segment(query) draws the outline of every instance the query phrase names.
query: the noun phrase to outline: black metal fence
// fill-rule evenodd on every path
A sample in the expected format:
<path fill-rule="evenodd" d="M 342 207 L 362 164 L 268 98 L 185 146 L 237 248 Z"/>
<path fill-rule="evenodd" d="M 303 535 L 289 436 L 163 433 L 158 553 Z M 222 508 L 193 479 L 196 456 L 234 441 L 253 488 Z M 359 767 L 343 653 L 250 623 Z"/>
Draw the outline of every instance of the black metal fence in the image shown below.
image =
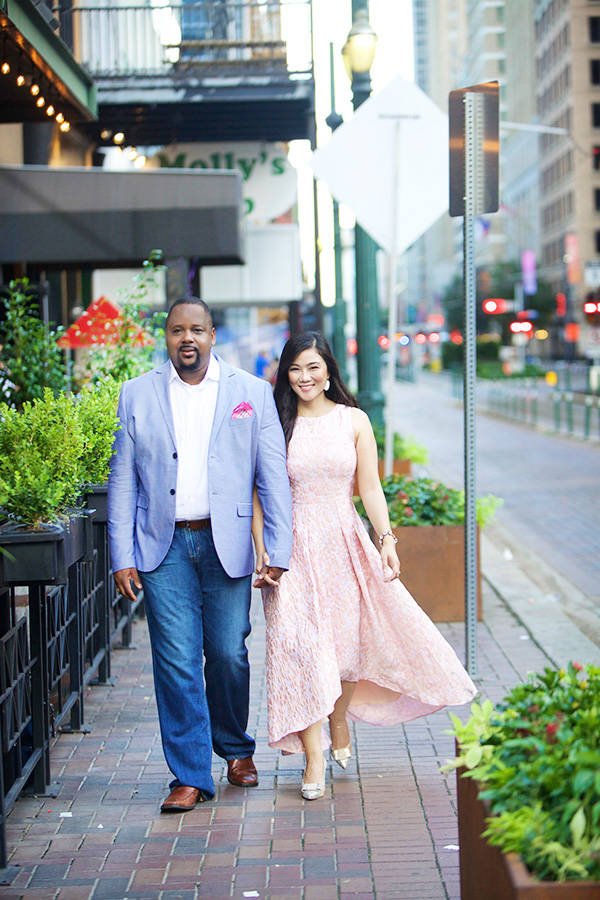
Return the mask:
<path fill-rule="evenodd" d="M 12 582 L 4 566 L 0 567 L 0 746 L 2 758 L 0 769 L 0 870 L 7 867 L 5 829 L 6 818 L 24 788 L 43 795 L 51 783 L 51 742 L 58 731 L 85 731 L 84 688 L 88 685 L 109 683 L 111 651 L 130 646 L 133 617 L 141 611 L 142 595 L 135 604 L 119 596 L 114 589 L 108 552 L 105 490 L 101 489 L 87 499 L 98 500 L 98 511 L 87 512 L 87 540 L 66 570 L 64 583 L 48 584 L 38 578 L 34 559 L 21 586 Z M 2 542 L 15 559 L 21 545 L 12 545 L 4 538 Z"/>

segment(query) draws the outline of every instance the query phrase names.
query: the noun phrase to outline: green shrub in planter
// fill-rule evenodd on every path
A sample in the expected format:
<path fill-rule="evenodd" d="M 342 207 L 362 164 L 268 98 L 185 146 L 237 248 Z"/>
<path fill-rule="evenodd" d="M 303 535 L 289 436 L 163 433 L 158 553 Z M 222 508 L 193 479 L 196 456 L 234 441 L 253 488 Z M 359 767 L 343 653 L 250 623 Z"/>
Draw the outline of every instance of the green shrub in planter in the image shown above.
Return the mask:
<path fill-rule="evenodd" d="M 397 432 L 393 432 L 393 458 L 398 460 L 405 459 L 415 464 L 425 465 L 428 460 L 428 452 L 425 446 L 421 444 L 414 438 L 410 436 L 402 436 Z M 385 451 L 385 428 L 374 424 L 373 429 L 377 445 L 378 458 L 383 460 Z"/>
<path fill-rule="evenodd" d="M 479 786 L 479 797 L 489 804 L 490 812 L 484 837 L 505 853 L 516 852 L 537 878 L 549 881 L 589 880 L 600 881 L 600 667 L 570 663 L 566 670 L 546 669 L 510 691 L 499 705 L 493 706 L 490 701 L 472 705 L 470 718 L 464 723 L 451 713 L 453 733 L 457 740 L 458 755 L 442 769 L 465 768 L 463 776 L 473 778 Z"/>
<path fill-rule="evenodd" d="M 0 496 L 2 500 L 0 516 L 33 526 L 60 521 L 77 502 L 81 487 L 81 458 L 84 448 L 83 427 L 78 419 L 72 397 L 62 394 L 55 397 L 50 389 L 46 387 L 42 397 L 23 404 L 21 411 L 7 406 L 2 407 L 0 419 Z"/>
<path fill-rule="evenodd" d="M 83 440 L 83 446 L 80 459 L 81 480 L 83 484 L 103 485 L 108 479 L 109 469 L 115 430 L 118 428 L 117 408 L 120 385 L 116 380 L 107 377 L 93 385 L 88 383 L 75 398 L 75 408 L 77 420 L 81 428 Z"/>
<path fill-rule="evenodd" d="M 4 320 L 0 325 L 0 402 L 19 407 L 24 403 L 42 395 L 46 387 L 56 394 L 65 389 L 66 381 L 65 357 L 55 342 L 62 330 L 54 331 L 45 327 L 39 316 L 36 295 L 27 278 L 10 281 L 8 287 L 0 291 L 0 301 L 4 307 Z"/>
<path fill-rule="evenodd" d="M 464 492 L 447 486 L 439 481 L 424 477 L 412 479 L 392 474 L 382 480 L 382 487 L 387 501 L 392 529 L 403 526 L 460 525 L 464 524 Z M 477 499 L 477 522 L 482 527 L 488 522 L 503 501 L 491 494 Z M 358 502 L 357 507 L 360 515 L 366 515 L 362 503 Z"/>

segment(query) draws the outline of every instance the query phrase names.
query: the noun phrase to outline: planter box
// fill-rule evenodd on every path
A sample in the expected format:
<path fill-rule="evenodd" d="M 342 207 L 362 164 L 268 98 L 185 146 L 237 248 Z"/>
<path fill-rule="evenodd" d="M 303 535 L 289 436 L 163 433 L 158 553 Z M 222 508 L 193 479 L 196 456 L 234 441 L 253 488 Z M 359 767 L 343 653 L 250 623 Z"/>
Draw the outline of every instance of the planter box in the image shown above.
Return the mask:
<path fill-rule="evenodd" d="M 106 524 L 108 515 L 107 498 L 108 484 L 95 485 L 89 485 L 86 494 L 86 507 L 96 510 L 94 520 L 97 524 Z"/>
<path fill-rule="evenodd" d="M 408 459 L 393 459 L 392 474 L 397 475 L 410 476 L 412 472 L 412 462 Z M 384 477 L 384 459 L 378 459 L 378 469 L 380 480 Z"/>
<path fill-rule="evenodd" d="M 460 863 L 461 900 L 542 900 L 600 900 L 600 882 L 582 881 L 556 882 L 540 881 L 531 875 L 517 854 L 504 854 L 500 849 L 489 844 L 480 836 L 485 827 L 484 819 L 489 813 L 485 804 L 477 798 L 478 785 L 473 779 L 460 777 L 462 770 L 457 770 L 457 787 Z"/>
<path fill-rule="evenodd" d="M 434 622 L 465 621 L 465 611 L 464 526 L 405 526 L 394 529 L 394 533 L 398 540 L 397 550 L 401 563 L 401 580 L 422 608 Z M 482 620 L 481 580 L 478 538 L 477 594 L 478 600 L 478 619 Z"/>
<path fill-rule="evenodd" d="M 67 583 L 67 570 L 74 562 L 88 557 L 93 548 L 92 517 L 87 514 L 71 517 L 66 525 L 50 524 L 36 530 L 17 525 L 3 526 L 0 530 L 0 543 L 11 556 L 0 555 L 0 581 L 7 586 L 17 586 L 36 582 L 50 585 Z"/>

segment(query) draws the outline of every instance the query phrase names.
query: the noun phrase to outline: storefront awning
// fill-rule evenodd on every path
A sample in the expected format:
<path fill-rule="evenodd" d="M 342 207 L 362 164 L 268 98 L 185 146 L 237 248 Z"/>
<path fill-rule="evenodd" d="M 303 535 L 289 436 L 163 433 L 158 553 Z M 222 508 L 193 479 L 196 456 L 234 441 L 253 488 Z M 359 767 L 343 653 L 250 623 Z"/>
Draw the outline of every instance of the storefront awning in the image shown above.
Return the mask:
<path fill-rule="evenodd" d="M 85 265 L 97 267 L 139 266 L 152 249 L 160 249 L 165 257 L 197 257 L 201 265 L 243 263 L 240 228 L 242 195 L 240 174 L 232 171 L 187 169 L 114 172 L 91 168 L 52 168 L 37 166 L 0 166 L 0 231 L 0 264 L 23 262 L 53 266 Z"/>

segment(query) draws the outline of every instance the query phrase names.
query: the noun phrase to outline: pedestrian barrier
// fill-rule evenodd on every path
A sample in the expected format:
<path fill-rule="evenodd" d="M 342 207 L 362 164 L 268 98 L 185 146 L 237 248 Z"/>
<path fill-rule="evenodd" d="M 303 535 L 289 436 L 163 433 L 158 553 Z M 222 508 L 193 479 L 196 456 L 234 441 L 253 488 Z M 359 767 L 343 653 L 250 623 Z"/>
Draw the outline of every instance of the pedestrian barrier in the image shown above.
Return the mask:
<path fill-rule="evenodd" d="M 105 505 L 97 521 L 94 510 L 87 511 L 86 518 L 94 524 L 87 531 L 89 539 L 79 556 L 67 569 L 65 583 L 49 585 L 35 579 L 34 566 L 31 570 L 31 580 L 21 585 L 0 583 L 0 750 L 3 758 L 0 767 L 0 870 L 7 867 L 5 831 L 6 817 L 23 790 L 32 790 L 38 794 L 47 793 L 51 783 L 50 751 L 52 738 L 58 731 L 86 731 L 84 711 L 84 687 L 110 680 L 110 652 L 120 646 L 130 646 L 132 621 L 135 614 L 142 611 L 142 594 L 134 604 L 118 596 L 114 588 L 108 553 Z"/>
<path fill-rule="evenodd" d="M 557 433 L 581 437 L 587 440 L 600 438 L 600 395 L 561 389 L 551 389 L 544 383 L 540 383 L 539 379 L 513 379 L 509 382 L 484 382 L 480 380 L 477 387 L 478 406 L 492 414 L 534 427 L 544 427 Z"/>

